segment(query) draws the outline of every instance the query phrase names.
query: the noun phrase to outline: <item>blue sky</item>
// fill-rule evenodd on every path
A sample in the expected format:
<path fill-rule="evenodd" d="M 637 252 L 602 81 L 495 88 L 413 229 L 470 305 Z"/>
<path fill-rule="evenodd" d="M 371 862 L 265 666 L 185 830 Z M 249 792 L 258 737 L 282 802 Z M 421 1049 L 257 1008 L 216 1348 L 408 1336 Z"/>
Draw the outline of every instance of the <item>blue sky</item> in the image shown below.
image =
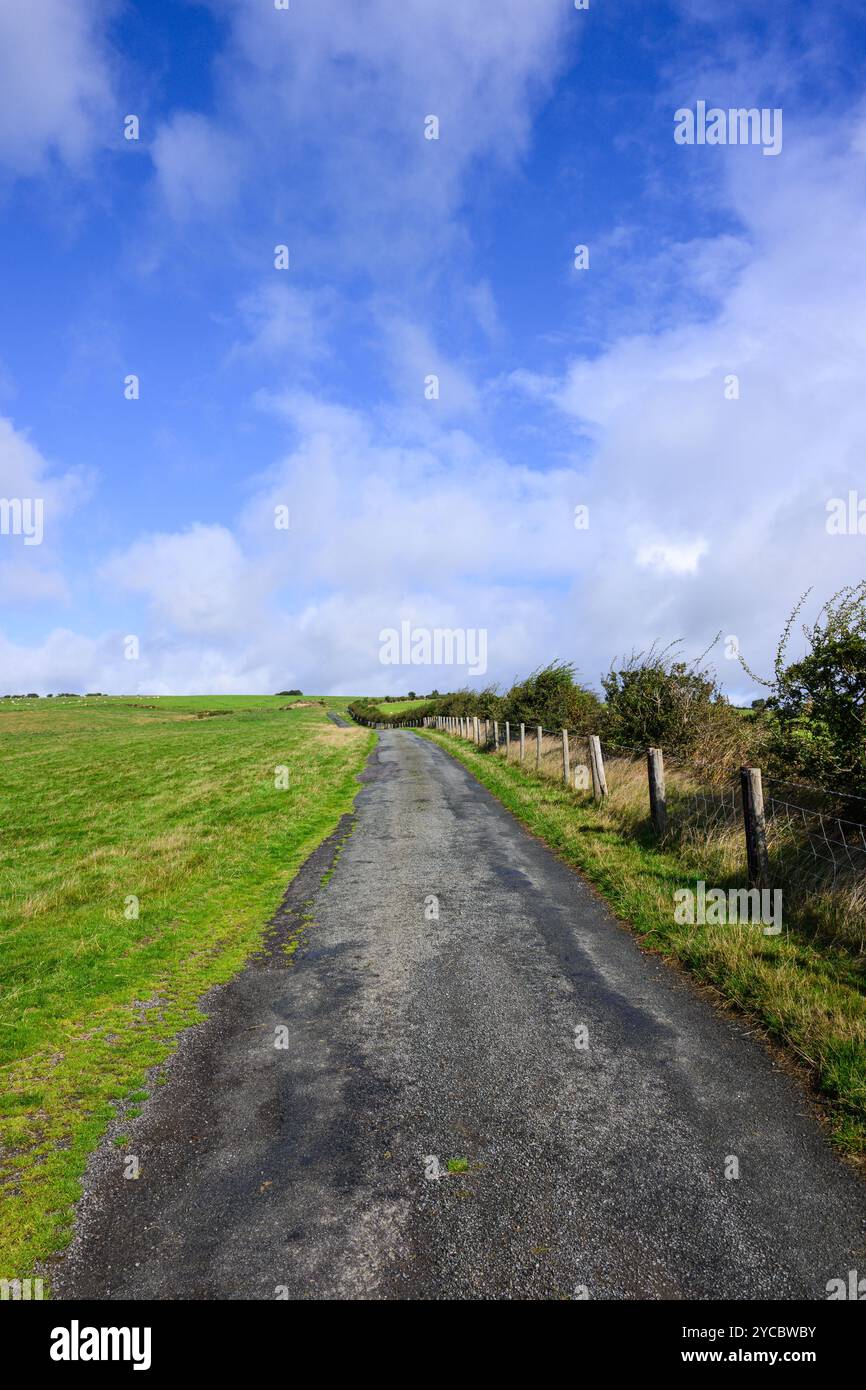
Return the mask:
<path fill-rule="evenodd" d="M 863 94 L 864 27 L 855 5 L 659 3 L 541 0 L 292 0 L 287 12 L 267 0 L 75 0 L 0 6 L 0 497 L 43 499 L 43 543 L 0 533 L 0 689 L 15 690 L 395 692 L 463 684 L 466 670 L 382 666 L 380 630 L 400 625 L 487 630 L 490 678 L 504 682 L 553 657 L 572 659 L 592 684 L 616 655 L 678 637 L 696 655 L 717 634 L 736 638 L 753 668 L 767 669 L 785 615 L 811 584 L 814 605 L 862 575 L 866 536 L 827 534 L 827 501 L 857 489 L 865 500 L 866 116 Z M 677 146 L 673 113 L 697 103 L 783 110 L 784 147 L 775 158 L 755 146 Z M 720 643 L 719 676 L 737 699 L 756 693 Z M 274 269 L 274 247 L 289 246 L 289 270 Z M 289 507 L 289 531 L 274 529 L 274 507 Z M 124 399 L 124 379 L 140 377 L 140 400 Z M 573 267 L 575 245 L 589 246 L 589 269 Z M 123 139 L 127 115 L 139 117 L 140 139 Z M 428 115 L 439 117 L 439 140 L 423 138 Z M 574 528 L 576 505 L 589 506 L 589 528 Z M 439 399 L 424 399 L 429 375 L 439 376 Z"/>

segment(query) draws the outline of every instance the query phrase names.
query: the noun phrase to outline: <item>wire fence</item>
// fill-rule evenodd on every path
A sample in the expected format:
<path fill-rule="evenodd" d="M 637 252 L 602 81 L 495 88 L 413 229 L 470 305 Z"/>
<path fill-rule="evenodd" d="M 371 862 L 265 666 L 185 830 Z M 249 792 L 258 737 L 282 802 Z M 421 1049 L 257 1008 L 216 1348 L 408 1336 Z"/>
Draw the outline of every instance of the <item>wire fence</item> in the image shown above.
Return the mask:
<path fill-rule="evenodd" d="M 866 800 L 828 789 L 761 778 L 760 770 L 752 769 L 752 779 L 660 750 L 662 811 L 653 808 L 652 774 L 646 748 L 630 748 L 582 734 L 480 718 L 433 716 L 425 721 L 428 725 L 471 742 L 541 778 L 569 786 L 578 798 L 602 802 L 623 827 L 645 835 L 654 825 L 660 843 L 684 842 L 713 851 L 714 869 L 755 882 L 761 879 L 761 854 L 768 880 L 802 896 L 839 893 L 833 912 L 849 912 L 862 923 L 851 931 L 863 948 L 866 917 Z M 757 837 L 750 854 L 750 834 Z"/>
<path fill-rule="evenodd" d="M 794 803 L 785 796 L 771 792 L 765 799 L 769 851 L 777 857 L 786 853 L 790 845 L 797 846 L 800 853 L 813 860 L 813 875 L 816 881 L 835 883 L 862 880 L 866 875 L 866 825 L 828 812 Z"/>

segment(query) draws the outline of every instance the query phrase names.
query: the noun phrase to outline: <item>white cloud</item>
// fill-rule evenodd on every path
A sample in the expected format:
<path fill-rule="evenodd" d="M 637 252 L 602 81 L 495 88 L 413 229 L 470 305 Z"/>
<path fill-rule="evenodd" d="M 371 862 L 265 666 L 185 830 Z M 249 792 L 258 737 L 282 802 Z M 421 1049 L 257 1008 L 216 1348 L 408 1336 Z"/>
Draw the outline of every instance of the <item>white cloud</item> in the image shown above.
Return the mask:
<path fill-rule="evenodd" d="M 104 566 L 103 577 L 119 590 L 144 596 L 149 604 L 153 623 L 182 637 L 217 636 L 246 631 L 255 614 L 255 604 L 263 583 L 252 566 L 248 566 L 233 535 L 224 526 L 195 525 L 183 533 L 163 534 L 142 538 L 122 553 L 112 557 Z"/>
<path fill-rule="evenodd" d="M 216 67 L 218 121 L 236 133 L 243 148 L 243 163 L 206 138 L 166 140 L 172 156 L 161 159 L 160 182 L 174 188 L 178 207 L 186 206 L 184 183 L 213 178 L 222 197 L 249 172 L 248 202 L 272 222 L 277 208 L 291 232 L 321 264 L 363 265 L 365 274 L 384 273 L 393 279 L 398 261 L 422 279 L 441 250 L 465 240 L 452 221 L 466 174 L 480 158 L 501 168 L 512 167 L 527 150 L 533 111 L 579 33 L 579 16 L 558 4 L 527 4 L 525 0 L 400 0 L 368 0 L 363 6 L 332 0 L 296 4 L 280 12 L 259 0 L 212 0 L 231 24 L 229 41 Z M 425 119 L 434 114 L 440 121 L 440 139 L 424 139 Z M 174 149 L 188 144 L 188 158 Z"/>
<path fill-rule="evenodd" d="M 330 290 L 308 290 L 288 283 L 281 277 L 259 286 L 240 301 L 239 309 L 245 335 L 234 344 L 229 359 L 279 356 L 281 362 L 318 360 L 326 354 L 327 324 L 334 310 L 335 298 Z"/>
<path fill-rule="evenodd" d="M 160 192 L 172 214 L 180 220 L 194 217 L 207 217 L 225 209 L 236 195 L 242 164 L 242 152 L 239 142 L 206 117 L 194 112 L 177 112 L 155 132 L 151 151 Z"/>
<path fill-rule="evenodd" d="M 546 394 L 594 444 L 584 492 L 594 527 L 602 528 L 606 544 L 588 558 L 584 637 L 596 668 L 606 653 L 647 646 L 654 638 L 682 637 L 697 651 L 720 629 L 738 635 L 750 665 L 766 670 L 782 623 L 800 594 L 814 583 L 816 600 L 866 574 L 866 541 L 826 534 L 826 501 L 855 488 L 866 497 L 866 395 L 862 388 L 862 364 L 866 357 L 866 289 L 860 248 L 866 235 L 866 154 L 858 145 L 860 116 L 845 131 L 851 147 L 840 146 L 840 127 L 790 141 L 770 177 L 746 157 L 750 150 L 727 151 L 725 173 L 729 206 L 745 225 L 729 280 L 708 272 L 720 298 L 714 315 L 654 334 L 624 335 L 593 359 L 575 359 L 557 382 L 523 374 L 515 378 L 535 399 Z M 722 660 L 722 675 L 736 691 L 748 690 L 748 680 Z M 739 399 L 726 399 L 726 378 L 739 379 Z M 730 253 L 726 234 L 720 236 L 720 265 Z M 713 267 L 709 251 L 700 263 Z"/>
<path fill-rule="evenodd" d="M 112 128 L 111 65 L 102 31 L 114 5 L 87 0 L 26 0 L 25 4 L 11 1 L 0 6 L 0 163 L 19 176 L 41 173 L 50 157 L 56 156 L 69 165 L 77 165 L 96 147 L 108 145 L 117 134 Z"/>
<path fill-rule="evenodd" d="M 95 642 L 81 638 L 77 676 L 73 676 L 75 636 L 54 633 L 30 652 L 7 645 L 7 679 L 37 687 L 118 691 L 275 690 L 288 687 L 349 692 L 445 687 L 464 682 L 466 669 L 392 668 L 381 665 L 379 632 L 408 618 L 415 626 L 488 629 L 491 672 L 507 678 L 562 649 L 562 605 L 534 585 L 569 585 L 577 546 L 572 515 L 575 480 L 567 469 L 541 475 L 491 456 L 460 431 L 438 430 L 420 443 L 414 435 L 395 436 L 393 420 L 372 418 L 301 394 L 269 402 L 297 435 L 297 444 L 250 499 L 234 527 L 199 524 L 180 532 L 143 537 L 105 562 L 100 575 L 105 600 L 112 603 L 118 626 Z M 131 631 L 141 638 L 140 660 L 124 661 L 122 637 Z M 291 530 L 274 528 L 274 507 L 290 506 Z"/>
<path fill-rule="evenodd" d="M 13 642 L 0 633 L 0 669 L 3 673 L 2 694 L 83 692 L 86 683 L 88 689 L 101 689 L 98 685 L 87 683 L 86 676 L 93 669 L 99 648 L 98 642 L 67 629 L 55 629 L 39 644 L 23 644 Z"/>
<path fill-rule="evenodd" d="M 482 330 L 490 340 L 494 341 L 500 337 L 502 330 L 495 298 L 492 288 L 488 280 L 484 279 L 469 288 L 466 296 L 468 305 Z"/>
<path fill-rule="evenodd" d="M 400 434 L 404 419 L 384 414 L 381 420 L 300 395 L 287 395 L 269 402 L 290 423 L 300 440 L 295 450 L 273 470 L 270 480 L 245 511 L 241 524 L 246 543 L 262 552 L 283 554 L 286 573 L 301 572 L 310 583 L 356 594 L 364 590 L 395 596 L 439 592 L 447 603 L 460 593 L 467 608 L 466 626 L 480 603 L 475 593 L 533 577 L 570 579 L 578 549 L 573 522 L 576 480 L 570 469 L 541 473 L 490 454 L 462 430 L 432 429 L 421 440 L 410 429 Z M 274 532 L 273 508 L 281 503 L 291 506 L 291 533 Z"/>
<path fill-rule="evenodd" d="M 26 606 L 46 600 L 65 600 L 70 592 L 62 570 L 61 557 L 70 515 L 87 491 L 87 478 L 74 471 L 59 476 L 24 434 L 16 430 L 10 419 L 0 417 L 0 499 L 23 506 L 22 512 L 6 510 L 5 520 L 0 522 L 0 601 Z M 33 544 L 26 539 L 28 531 Z"/>
<path fill-rule="evenodd" d="M 559 44 L 565 42 L 570 17 L 555 5 L 529 6 L 522 0 L 500 0 L 493 6 L 482 0 L 405 0 L 397 7 L 388 0 L 370 0 L 363 6 L 347 6 L 340 0 L 323 0 L 295 7 L 290 14 L 264 14 L 258 0 L 229 0 L 223 7 L 233 16 L 237 58 L 258 74 L 257 89 L 249 91 L 247 70 L 242 66 L 235 71 L 238 88 L 243 83 L 250 95 L 274 104 L 274 114 L 284 112 L 344 134 L 347 145 L 354 151 L 375 125 L 385 138 L 400 128 L 408 148 L 416 147 L 423 158 L 423 121 L 431 113 L 440 117 L 440 141 L 449 162 L 462 166 L 480 150 L 496 145 L 498 156 L 508 160 L 525 145 L 529 132 L 530 102 L 540 86 L 550 82 Z"/>
<path fill-rule="evenodd" d="M 427 417 L 449 420 L 475 412 L 478 407 L 477 391 L 467 370 L 440 350 L 421 326 L 398 317 L 393 317 L 382 322 L 383 335 L 396 395 L 407 402 L 407 407 L 417 412 L 426 411 Z M 426 393 L 435 389 L 437 394 L 431 398 Z"/>
<path fill-rule="evenodd" d="M 638 566 L 678 575 L 695 573 L 701 557 L 707 553 L 708 547 L 706 540 L 700 539 L 694 541 L 680 542 L 652 542 L 639 546 L 635 557 Z"/>

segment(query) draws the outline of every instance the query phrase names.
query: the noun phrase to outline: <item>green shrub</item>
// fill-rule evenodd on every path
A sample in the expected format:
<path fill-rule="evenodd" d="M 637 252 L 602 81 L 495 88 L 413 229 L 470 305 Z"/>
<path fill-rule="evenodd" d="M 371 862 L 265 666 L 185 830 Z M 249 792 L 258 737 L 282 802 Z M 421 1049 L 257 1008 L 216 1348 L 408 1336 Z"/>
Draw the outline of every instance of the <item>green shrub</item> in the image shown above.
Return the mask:
<path fill-rule="evenodd" d="M 754 722 L 743 720 L 722 694 L 713 668 L 702 665 L 703 657 L 689 663 L 675 657 L 675 643 L 665 648 L 652 647 L 646 653 L 634 654 L 617 668 L 613 667 L 601 680 L 606 698 L 604 733 L 611 742 L 635 748 L 658 746 L 700 763 L 719 777 L 727 777 L 735 767 L 756 757 L 759 739 Z"/>
<path fill-rule="evenodd" d="M 839 590 L 824 605 L 814 623 L 803 627 L 808 649 L 802 659 L 786 665 L 786 653 L 792 627 L 808 595 L 803 596 L 788 619 L 777 648 L 773 681 L 762 681 L 742 663 L 750 675 L 772 691 L 767 703 L 772 716 L 768 751 L 777 776 L 797 777 L 860 796 L 866 795 L 866 589 L 866 581 Z"/>
<path fill-rule="evenodd" d="M 601 722 L 601 704 L 596 694 L 577 683 L 573 666 L 563 662 L 554 662 L 537 670 L 526 679 L 512 686 L 503 699 L 500 717 L 514 724 L 541 725 L 552 732 L 564 728 L 579 733 L 598 732 Z"/>

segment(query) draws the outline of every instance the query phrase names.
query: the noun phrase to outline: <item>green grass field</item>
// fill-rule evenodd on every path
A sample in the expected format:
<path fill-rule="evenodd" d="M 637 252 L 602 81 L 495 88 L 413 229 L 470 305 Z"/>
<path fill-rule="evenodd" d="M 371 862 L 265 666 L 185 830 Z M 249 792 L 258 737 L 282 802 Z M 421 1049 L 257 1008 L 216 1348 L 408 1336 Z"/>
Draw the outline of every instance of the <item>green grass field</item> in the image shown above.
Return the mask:
<path fill-rule="evenodd" d="M 357 727 L 338 729 L 326 719 L 326 708 L 344 711 L 348 698 L 281 711 L 298 697 L 145 697 L 0 701 L 0 1091 L 0 1277 L 22 1277 L 66 1240 L 86 1158 L 121 1100 L 142 1099 L 146 1070 L 167 1057 L 179 1030 L 200 1018 L 195 1003 L 208 988 L 233 976 L 256 946 L 291 876 L 352 806 L 359 773 L 376 736 Z M 287 768 L 285 789 L 277 786 L 278 768 Z"/>
<path fill-rule="evenodd" d="M 415 710 L 429 702 L 426 698 L 422 698 L 414 700 L 397 700 L 390 702 L 380 701 L 379 704 L 383 713 L 393 715 Z"/>

